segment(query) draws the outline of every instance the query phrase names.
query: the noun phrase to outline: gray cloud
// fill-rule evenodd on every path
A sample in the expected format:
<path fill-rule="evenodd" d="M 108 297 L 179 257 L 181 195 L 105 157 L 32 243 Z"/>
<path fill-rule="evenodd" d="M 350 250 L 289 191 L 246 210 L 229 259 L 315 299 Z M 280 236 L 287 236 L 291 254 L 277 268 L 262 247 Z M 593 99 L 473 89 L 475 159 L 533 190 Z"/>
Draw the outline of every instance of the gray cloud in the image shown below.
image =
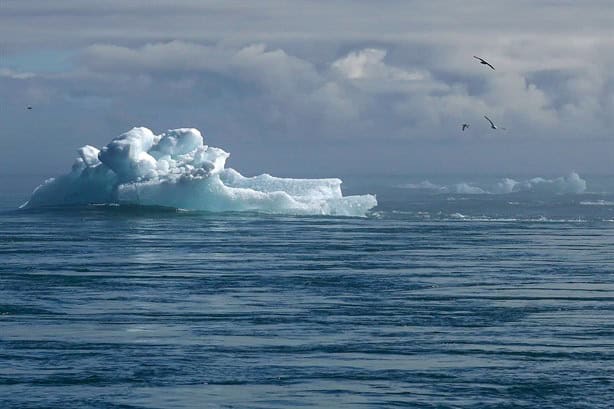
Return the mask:
<path fill-rule="evenodd" d="M 571 152 L 567 166 L 605 172 L 611 165 L 611 155 L 603 151 L 602 141 L 611 145 L 614 120 L 614 74 L 609 68 L 614 61 L 614 13 L 607 2 L 496 1 L 440 2 L 329 2 L 236 2 L 180 1 L 176 2 L 112 1 L 96 4 L 64 0 L 53 2 L 4 0 L 0 14 L 0 34 L 4 40 L 0 72 L 0 97 L 12 104 L 0 110 L 0 131 L 4 135 L 21 135 L 20 141 L 3 137 L 0 152 L 16 152 L 2 161 L 7 169 L 18 168 L 35 136 L 51 133 L 63 143 L 50 146 L 40 163 L 54 168 L 77 147 L 86 143 L 101 144 L 130 126 L 145 125 L 157 130 L 181 126 L 197 126 L 250 168 L 267 170 L 267 165 L 290 171 L 292 167 L 304 169 L 327 156 L 322 149 L 339 154 L 331 169 L 372 169 L 380 171 L 438 170 L 437 161 L 423 161 L 416 149 L 441 155 L 443 170 L 505 168 L 524 170 L 527 166 L 504 154 L 497 142 L 511 152 L 525 148 L 541 151 L 543 169 L 559 166 L 546 149 L 549 144 L 585 145 L 581 152 L 595 154 L 592 162 Z M 45 67 L 49 58 L 35 58 L 41 50 L 71 57 L 67 66 Z M 505 132 L 490 132 L 483 118 L 485 113 L 509 129 Z M 483 55 L 497 67 L 495 73 L 479 65 L 471 56 Z M 470 132 L 459 133 L 458 124 L 471 121 Z M 35 112 L 24 112 L 25 104 L 36 104 Z M 369 163 L 370 151 L 384 158 Z M 476 160 L 490 155 L 499 159 Z"/>
<path fill-rule="evenodd" d="M 187 41 L 294 42 L 319 40 L 324 42 L 365 41 L 405 42 L 409 41 L 450 43 L 465 40 L 491 46 L 514 42 L 518 38 L 572 36 L 580 40 L 607 38 L 611 31 L 613 13 L 609 0 L 595 0 L 579 2 L 522 0 L 511 2 L 503 0 L 483 1 L 388 1 L 376 4 L 369 1 L 333 1 L 327 2 L 267 0 L 258 2 L 197 0 L 159 1 L 135 0 L 112 0 L 96 3 L 73 0 L 59 0 L 52 2 L 44 0 L 4 0 L 0 17 L 0 33 L 9 35 L 1 38 L 12 38 L 5 45 L 11 48 L 12 44 L 37 46 L 80 45 L 96 42 L 111 42 L 124 45 L 145 41 L 166 41 L 174 39 Z"/>

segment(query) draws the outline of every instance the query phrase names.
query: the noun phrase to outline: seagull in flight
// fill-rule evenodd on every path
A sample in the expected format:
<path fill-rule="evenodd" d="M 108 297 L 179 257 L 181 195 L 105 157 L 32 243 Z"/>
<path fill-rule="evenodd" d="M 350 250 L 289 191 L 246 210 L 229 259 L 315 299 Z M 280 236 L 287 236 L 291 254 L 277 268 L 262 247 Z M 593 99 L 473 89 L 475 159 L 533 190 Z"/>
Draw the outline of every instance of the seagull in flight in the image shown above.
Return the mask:
<path fill-rule="evenodd" d="M 485 114 L 484 117 L 490 124 L 492 129 L 500 129 L 504 130 L 507 128 L 499 127 L 499 128 L 495 125 L 491 119 L 489 119 Z"/>
<path fill-rule="evenodd" d="M 463 123 L 462 126 L 462 131 L 466 131 L 464 130 L 470 127 L 470 125 L 466 123 L 465 123 Z"/>
<path fill-rule="evenodd" d="M 32 110 L 33 109 L 32 106 L 28 105 L 27 108 L 28 110 Z"/>
<path fill-rule="evenodd" d="M 496 70 L 495 69 L 492 65 L 482 58 L 475 56 L 473 56 L 474 58 L 479 60 L 481 64 L 489 66 L 492 70 Z"/>

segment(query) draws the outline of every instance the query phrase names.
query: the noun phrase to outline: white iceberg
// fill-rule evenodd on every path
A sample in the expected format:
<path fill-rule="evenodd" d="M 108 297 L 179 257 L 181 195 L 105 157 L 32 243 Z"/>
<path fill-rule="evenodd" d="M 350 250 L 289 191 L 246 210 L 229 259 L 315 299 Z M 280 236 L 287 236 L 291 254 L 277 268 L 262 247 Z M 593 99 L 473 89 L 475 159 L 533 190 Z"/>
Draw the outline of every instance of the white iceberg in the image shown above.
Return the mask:
<path fill-rule="evenodd" d="M 253 177 L 245 177 L 235 170 L 224 166 L 229 154 L 221 149 L 205 145 L 201 134 L 197 129 L 185 128 L 170 130 L 158 136 L 147 128 L 139 127 L 122 134 L 100 150 L 88 145 L 82 147 L 70 173 L 46 181 L 33 191 L 30 200 L 21 207 L 32 207 L 100 203 L 118 203 L 172 207 L 193 210 L 216 211 L 251 211 L 281 214 L 362 216 L 378 204 L 374 195 L 342 196 L 341 179 L 300 179 L 278 178 L 265 174 Z"/>
<path fill-rule="evenodd" d="M 582 179 L 577 172 L 572 172 L 568 175 L 552 179 L 537 177 L 523 181 L 519 181 L 509 178 L 504 178 L 495 183 L 494 185 L 482 187 L 477 186 L 471 182 L 463 182 L 452 185 L 438 185 L 426 180 L 419 183 L 410 183 L 399 186 L 408 189 L 425 190 L 447 194 L 453 193 L 460 194 L 503 194 L 518 193 L 557 194 L 580 194 L 585 192 L 587 188 L 587 181 Z"/>

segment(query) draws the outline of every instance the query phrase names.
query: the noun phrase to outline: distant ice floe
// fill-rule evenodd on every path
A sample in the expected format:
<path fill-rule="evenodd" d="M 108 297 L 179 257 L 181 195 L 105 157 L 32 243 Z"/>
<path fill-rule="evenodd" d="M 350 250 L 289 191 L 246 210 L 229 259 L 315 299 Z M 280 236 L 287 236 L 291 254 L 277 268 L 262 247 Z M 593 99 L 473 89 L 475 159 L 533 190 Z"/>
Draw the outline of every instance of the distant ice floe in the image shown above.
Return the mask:
<path fill-rule="evenodd" d="M 221 149 L 205 145 L 201 134 L 197 129 L 189 128 L 173 129 L 159 135 L 144 127 L 137 127 L 119 136 L 101 149 L 87 145 L 78 150 L 78 156 L 69 173 L 46 181 L 34 190 L 29 201 L 21 206 L 26 208 L 48 206 L 101 203 L 119 203 L 173 207 L 192 210 L 217 211 L 251 211 L 281 214 L 362 216 L 378 204 L 374 195 L 342 196 L 341 179 L 300 179 L 278 178 L 265 174 L 253 177 L 245 177 L 235 170 L 224 166 L 229 154 Z"/>
<path fill-rule="evenodd" d="M 582 201 L 581 200 L 580 205 L 587 206 L 614 206 L 614 201 L 610 201 L 601 199 L 598 200 L 594 200 L 592 201 L 590 200 Z"/>
<path fill-rule="evenodd" d="M 471 183 L 464 182 L 451 185 L 438 185 L 426 180 L 419 183 L 413 183 L 402 185 L 403 188 L 428 190 L 438 193 L 477 194 L 505 194 L 521 192 L 528 192 L 558 194 L 576 194 L 585 193 L 587 184 L 585 180 L 580 177 L 576 172 L 571 172 L 569 175 L 553 179 L 549 179 L 538 177 L 522 181 L 517 181 L 510 178 L 504 178 L 492 185 L 479 187 Z"/>

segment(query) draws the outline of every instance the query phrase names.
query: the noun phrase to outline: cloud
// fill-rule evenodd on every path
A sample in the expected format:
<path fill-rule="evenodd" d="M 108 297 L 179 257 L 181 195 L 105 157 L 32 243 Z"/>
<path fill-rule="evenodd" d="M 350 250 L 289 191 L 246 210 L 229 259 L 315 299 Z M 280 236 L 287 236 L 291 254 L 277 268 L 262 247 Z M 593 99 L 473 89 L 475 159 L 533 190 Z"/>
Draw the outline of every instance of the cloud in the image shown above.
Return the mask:
<path fill-rule="evenodd" d="M 409 71 L 386 65 L 383 60 L 386 56 L 387 50 L 368 48 L 358 51 L 349 53 L 348 55 L 334 62 L 331 66 L 346 77 L 353 80 L 362 79 L 388 80 L 395 81 L 412 81 L 424 79 L 425 74 L 415 71 Z"/>
<path fill-rule="evenodd" d="M 59 137 L 69 143 L 80 138 L 73 128 L 61 126 L 60 122 L 88 122 L 96 144 L 139 124 L 163 131 L 167 127 L 193 126 L 228 140 L 234 156 L 243 154 L 237 145 L 259 150 L 273 141 L 280 148 L 285 140 L 289 163 L 302 159 L 302 154 L 314 146 L 338 144 L 358 153 L 380 150 L 383 157 L 394 157 L 417 143 L 432 147 L 447 144 L 451 152 L 475 142 L 477 158 L 485 140 L 515 145 L 544 140 L 544 146 L 561 141 L 590 146 L 593 141 L 612 141 L 614 122 L 614 35 L 611 24 L 614 14 L 607 1 L 566 2 L 532 1 L 405 2 L 392 0 L 384 5 L 347 1 L 325 2 L 315 7 L 303 1 L 223 2 L 187 0 L 151 2 L 142 0 L 111 0 L 103 4 L 59 0 L 52 5 L 43 0 L 20 1 L 4 0 L 0 20 L 4 57 L 0 62 L 0 96 L 6 103 L 0 111 L 0 129 L 3 135 L 21 131 L 27 123 L 32 135 L 46 128 L 56 129 Z M 509 129 L 505 132 L 491 132 L 482 115 L 486 114 Z M 36 101 L 38 121 L 25 116 L 22 107 Z M 471 56 L 482 55 L 495 65 L 496 71 L 485 69 Z M 44 50 L 52 50 L 63 63 L 44 70 L 50 59 Z M 9 151 L 10 137 L 0 142 L 0 151 Z M 472 124 L 468 132 L 459 132 L 460 122 Z M 505 159 L 503 151 L 492 148 L 495 156 Z M 593 148 L 604 158 L 603 148 Z"/>
<path fill-rule="evenodd" d="M 383 5 L 362 1 L 342 0 L 331 2 L 321 2 L 315 7 L 309 2 L 297 0 L 293 1 L 264 0 L 259 2 L 200 0 L 162 0 L 154 2 L 143 0 L 109 0 L 100 3 L 75 0 L 57 0 L 52 3 L 46 0 L 3 0 L 0 18 L 0 34 L 10 50 L 18 43 L 22 48 L 54 44 L 79 45 L 95 43 L 114 43 L 122 45 L 149 42 L 161 42 L 173 39 L 196 42 L 238 41 L 242 43 L 257 42 L 276 43 L 289 41 L 296 42 L 314 41 L 323 42 L 361 41 L 398 43 L 411 41 L 456 43 L 495 44 L 513 40 L 519 36 L 533 35 L 542 38 L 549 35 L 559 38 L 573 38 L 580 34 L 586 37 L 607 38 L 612 29 L 613 13 L 610 0 L 588 0 L 580 2 L 541 0 L 522 0 L 511 2 L 504 0 L 458 2 L 454 0 L 444 0 L 436 2 L 412 2 L 392 0 Z M 82 32 L 77 37 L 66 26 Z"/>
<path fill-rule="evenodd" d="M 113 45 L 93 45 L 87 48 L 82 55 L 82 61 L 85 69 L 94 72 L 127 74 L 144 73 L 159 75 L 181 76 L 192 73 L 209 73 L 242 80 L 257 81 L 270 88 L 293 83 L 317 81 L 317 73 L 309 62 L 291 56 L 281 49 L 267 49 L 266 44 L 252 44 L 238 48 L 204 45 L 179 41 L 173 41 L 165 43 L 152 43 L 136 48 L 132 48 Z"/>
<path fill-rule="evenodd" d="M 590 134 L 605 135 L 613 104 L 607 90 L 613 75 L 599 66 L 560 70 L 556 86 L 549 83 L 549 76 L 538 71 L 524 71 L 521 64 L 503 67 L 494 72 L 486 71 L 470 57 L 464 56 L 458 73 L 428 61 L 409 62 L 397 56 L 409 56 L 412 51 L 394 47 L 392 55 L 386 48 L 369 47 L 350 50 L 329 60 L 318 63 L 279 48 L 260 43 L 235 46 L 222 43 L 204 44 L 176 40 L 133 47 L 108 44 L 92 44 L 79 53 L 75 70 L 61 75 L 48 75 L 40 78 L 40 85 L 64 95 L 64 100 L 109 101 L 114 109 L 124 111 L 133 106 L 142 111 L 163 112 L 169 116 L 179 114 L 182 109 L 205 112 L 205 116 L 219 122 L 215 127 L 224 128 L 223 120 L 235 123 L 226 127 L 248 139 L 250 131 L 266 130 L 270 138 L 366 139 L 376 131 L 381 139 L 410 139 L 443 140 L 451 138 L 480 138 L 490 131 L 482 116 L 486 113 L 511 132 L 497 134 L 497 138 L 577 137 L 578 125 L 571 122 L 590 123 Z M 458 135 L 458 123 L 474 122 L 471 131 Z M 4 69 L 5 76 L 21 75 Z M 565 123 L 570 129 L 561 129 Z"/>

